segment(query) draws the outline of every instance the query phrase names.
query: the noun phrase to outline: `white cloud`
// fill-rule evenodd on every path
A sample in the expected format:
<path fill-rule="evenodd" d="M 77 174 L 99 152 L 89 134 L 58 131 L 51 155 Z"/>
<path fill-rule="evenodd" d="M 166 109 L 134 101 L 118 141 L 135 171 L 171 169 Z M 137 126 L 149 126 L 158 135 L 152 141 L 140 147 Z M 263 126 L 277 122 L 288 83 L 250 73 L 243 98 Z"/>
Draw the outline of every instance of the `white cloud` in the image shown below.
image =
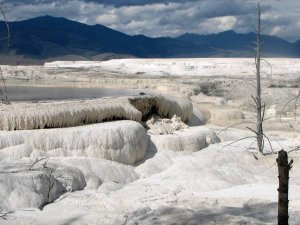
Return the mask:
<path fill-rule="evenodd" d="M 233 29 L 234 25 L 236 24 L 237 20 L 235 16 L 223 16 L 225 17 L 221 17 L 211 18 L 207 20 L 206 21 L 204 24 L 207 28 L 214 29 L 218 29 L 220 31 L 229 30 Z"/>
<path fill-rule="evenodd" d="M 113 14 L 103 14 L 98 16 L 97 16 L 95 20 L 96 23 L 102 24 L 106 24 L 108 26 L 113 25 L 117 23 L 119 23 L 119 17 L 117 15 Z"/>
<path fill-rule="evenodd" d="M 280 33 L 281 29 L 281 27 L 280 26 L 276 26 L 272 29 L 271 34 L 272 35 L 278 35 Z"/>

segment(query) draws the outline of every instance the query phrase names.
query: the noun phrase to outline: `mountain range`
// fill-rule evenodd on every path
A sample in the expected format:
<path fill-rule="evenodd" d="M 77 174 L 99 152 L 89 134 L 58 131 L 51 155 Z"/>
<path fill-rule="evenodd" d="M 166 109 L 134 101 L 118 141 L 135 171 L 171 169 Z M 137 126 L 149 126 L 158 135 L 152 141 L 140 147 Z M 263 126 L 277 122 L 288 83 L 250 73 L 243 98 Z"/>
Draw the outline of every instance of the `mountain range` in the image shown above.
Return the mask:
<path fill-rule="evenodd" d="M 88 25 L 63 18 L 59 18 L 48 16 L 44 16 L 21 21 L 9 22 L 11 36 L 9 49 L 5 40 L 0 41 L 0 64 L 39 64 L 46 61 L 61 60 L 104 60 L 112 58 L 134 57 L 145 58 L 158 58 L 193 57 L 254 57 L 253 43 L 256 37 L 255 33 L 240 34 L 231 30 L 217 34 L 202 35 L 186 33 L 178 37 L 165 37 L 153 38 L 142 35 L 128 35 L 101 25 Z M 300 57 L 300 40 L 294 43 L 289 42 L 276 36 L 262 35 L 263 47 L 263 55 L 266 57 Z M 0 38 L 6 34 L 6 26 L 4 22 L 0 22 Z"/>

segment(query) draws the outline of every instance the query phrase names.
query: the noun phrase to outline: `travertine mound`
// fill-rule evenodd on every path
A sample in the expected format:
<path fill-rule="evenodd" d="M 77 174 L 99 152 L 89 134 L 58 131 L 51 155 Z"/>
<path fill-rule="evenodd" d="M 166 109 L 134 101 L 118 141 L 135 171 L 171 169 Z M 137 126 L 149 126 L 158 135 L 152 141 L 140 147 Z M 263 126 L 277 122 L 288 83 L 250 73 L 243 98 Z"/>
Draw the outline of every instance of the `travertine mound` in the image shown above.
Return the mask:
<path fill-rule="evenodd" d="M 50 162 L 62 164 L 65 166 L 76 168 L 82 172 L 86 183 L 85 189 L 95 189 L 99 188 L 102 184 L 111 182 L 116 183 L 122 185 L 132 182 L 138 179 L 138 176 L 135 171 L 133 166 L 125 165 L 115 162 L 107 160 L 101 159 L 92 158 L 76 157 L 67 157 L 61 158 L 51 158 Z"/>
<path fill-rule="evenodd" d="M 0 162 L 0 208 L 0 212 L 4 210 L 11 210 L 29 208 L 41 208 L 46 204 L 50 203 L 57 199 L 59 196 L 68 191 L 72 191 L 83 190 L 86 184 L 83 174 L 79 169 L 69 166 L 57 163 L 51 163 L 49 159 L 31 159 L 28 158 L 24 159 L 6 159 Z"/>
<path fill-rule="evenodd" d="M 139 177 L 132 166 L 129 166 L 107 160 L 75 157 L 65 158 L 57 157 L 55 158 L 42 158 L 6 159 L 0 162 L 0 211 L 21 209 L 28 208 L 41 208 L 45 205 L 52 202 L 65 192 L 71 192 L 86 189 L 97 189 L 104 184 L 116 184 L 121 187 L 126 184 L 135 181 Z"/>
<path fill-rule="evenodd" d="M 28 130 L 33 129 L 54 128 L 69 127 L 92 123 L 96 123 L 116 119 L 125 119 L 137 121 L 141 121 L 141 113 L 129 103 L 128 99 L 124 98 L 116 98 L 112 99 L 100 99 L 94 100 L 72 101 L 47 102 L 35 103 L 14 103 L 10 105 L 0 105 L 0 130 Z"/>
<path fill-rule="evenodd" d="M 136 122 L 132 121 L 117 121 L 79 127 L 56 129 L 21 131 L 0 131 L 0 159 L 10 157 L 18 158 L 23 157 L 64 157 L 73 156 L 99 158 L 106 159 L 126 164 L 133 164 L 144 157 L 148 144 L 148 137 L 143 126 Z"/>
<path fill-rule="evenodd" d="M 164 118 L 172 118 L 175 114 L 181 117 L 184 122 L 188 121 L 192 115 L 193 109 L 192 103 L 188 100 L 184 98 L 177 98 L 169 96 L 157 95 L 152 96 L 139 96 L 128 98 L 112 98 L 108 99 L 65 101 L 48 102 L 14 103 L 7 105 L 4 104 L 0 105 L 0 130 L 28 130 L 33 129 L 56 128 L 78 126 L 86 124 L 97 123 L 105 121 L 126 119 L 139 122 L 143 119 L 145 120 L 155 113 Z"/>
<path fill-rule="evenodd" d="M 193 113 L 193 107 L 192 102 L 185 98 L 174 97 L 172 96 L 163 95 L 162 97 L 161 95 L 158 104 L 158 115 L 163 118 L 171 118 L 175 115 L 179 116 L 182 120 L 184 122 L 188 122 L 191 117 Z"/>
<path fill-rule="evenodd" d="M 23 171 L 25 172 L 11 173 L 0 173 L 0 211 L 17 209 L 24 208 L 30 208 L 34 207 L 39 208 L 43 207 L 46 204 L 53 201 L 59 197 L 62 193 L 66 191 L 62 184 L 53 176 L 41 171 Z M 51 185 L 53 187 L 50 189 Z"/>
<path fill-rule="evenodd" d="M 207 128 L 199 126 L 201 127 L 191 127 L 182 131 L 176 132 L 174 134 L 160 135 L 150 135 L 149 151 L 160 151 L 164 150 L 179 151 L 195 152 L 207 147 L 209 144 L 218 143 L 219 139 L 213 131 Z"/>
<path fill-rule="evenodd" d="M 191 102 L 186 98 L 182 98 L 165 95 L 155 95 L 151 96 L 146 96 L 134 97 L 129 99 L 130 103 L 141 112 L 144 121 L 151 118 L 152 115 L 155 114 L 162 118 L 167 118 L 171 119 L 175 115 L 181 117 L 182 121 L 187 122 L 192 117 L 193 111 L 193 106 Z"/>

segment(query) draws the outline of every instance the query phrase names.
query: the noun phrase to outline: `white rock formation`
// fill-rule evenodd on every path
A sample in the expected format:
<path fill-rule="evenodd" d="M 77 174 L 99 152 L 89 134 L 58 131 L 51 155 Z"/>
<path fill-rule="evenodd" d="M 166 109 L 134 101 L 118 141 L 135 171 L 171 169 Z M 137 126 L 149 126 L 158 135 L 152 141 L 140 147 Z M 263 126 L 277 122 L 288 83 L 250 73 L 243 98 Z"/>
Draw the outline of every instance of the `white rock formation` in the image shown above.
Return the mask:
<path fill-rule="evenodd" d="M 147 126 L 151 129 L 148 130 L 148 133 L 153 134 L 158 134 L 156 135 L 163 134 L 172 134 L 176 131 L 181 131 L 188 128 L 188 126 L 184 123 L 182 122 L 181 118 L 175 115 L 171 118 L 173 119 L 162 119 L 156 116 L 152 116 L 152 118 L 146 122 Z"/>
<path fill-rule="evenodd" d="M 51 202 L 59 197 L 62 193 L 66 191 L 62 184 L 53 176 L 41 171 L 23 171 L 25 172 L 8 173 L 4 172 L 0 173 L 0 211 L 34 207 L 39 208 L 43 206 L 47 203 Z M 48 192 L 49 193 L 49 200 L 48 197 Z M 51 185 L 53 187 L 50 189 Z"/>
<path fill-rule="evenodd" d="M 229 108 L 211 107 L 207 109 L 209 110 L 211 117 L 209 122 L 217 124 L 221 123 L 221 124 L 225 122 L 223 121 L 229 121 L 240 120 L 245 119 L 245 116 L 242 110 L 238 109 Z"/>
<path fill-rule="evenodd" d="M 49 161 L 52 163 L 57 163 L 66 167 L 72 167 L 80 170 L 83 174 L 86 184 L 85 189 L 98 189 L 102 185 L 106 183 L 115 183 L 120 185 L 124 185 L 128 183 L 132 182 L 138 179 L 139 177 L 132 166 L 125 165 L 107 160 L 101 159 L 90 158 L 76 157 L 67 157 L 61 158 L 51 158 Z"/>
<path fill-rule="evenodd" d="M 47 204 L 52 202 L 62 194 L 67 191 L 75 191 L 84 189 L 86 183 L 82 172 L 78 168 L 57 163 L 51 163 L 49 159 L 38 159 L 40 160 L 26 158 L 24 159 L 7 159 L 0 161 L 0 211 L 7 210 L 11 210 L 29 208 L 40 208 Z"/>
<path fill-rule="evenodd" d="M 76 126 L 93 123 L 99 123 L 103 121 L 118 119 L 125 119 L 137 121 L 141 121 L 144 114 L 146 113 L 145 110 L 151 110 L 151 107 L 156 109 L 159 116 L 169 118 L 176 114 L 180 116 L 184 121 L 188 121 L 192 115 L 193 109 L 192 103 L 188 100 L 184 98 L 178 98 L 162 95 L 156 95 L 152 96 L 141 96 L 126 98 L 117 98 L 75 101 L 51 101 L 47 102 L 15 103 L 7 105 L 4 104 L 0 105 L 0 130 L 24 130 L 50 128 L 55 128 Z"/>
<path fill-rule="evenodd" d="M 182 131 L 175 132 L 174 134 L 160 135 L 155 135 L 151 134 L 150 136 L 149 151 L 159 151 L 170 150 L 175 152 L 180 151 L 195 152 L 207 147 L 209 144 L 218 143 L 219 139 L 213 131 L 207 128 L 199 126 L 201 127 L 191 127 Z"/>
<path fill-rule="evenodd" d="M 29 208 L 40 208 L 47 204 L 52 202 L 65 192 L 71 192 L 86 189 L 98 189 L 101 185 L 110 186 L 114 184 L 120 187 L 139 178 L 133 167 L 110 161 L 101 159 L 81 158 L 77 157 L 63 158 L 40 158 L 39 160 L 26 158 L 22 159 L 6 159 L 0 162 L 0 212 L 6 210 L 11 210 Z"/>
<path fill-rule="evenodd" d="M 149 96 L 141 96 L 137 97 L 129 98 L 130 103 L 135 106 L 138 110 L 142 112 L 143 119 L 147 119 L 154 114 L 158 114 L 157 115 L 162 118 L 171 118 L 175 115 L 180 116 L 183 122 L 188 122 L 192 115 L 193 111 L 193 106 L 191 102 L 187 98 L 179 97 L 175 97 L 167 95 L 151 95 Z"/>
<path fill-rule="evenodd" d="M 193 106 L 191 102 L 185 98 L 174 97 L 165 95 L 164 95 L 160 97 L 158 108 L 158 115 L 163 118 L 171 118 L 175 115 L 179 116 L 182 120 L 182 121 L 187 122 L 191 117 L 193 113 Z"/>
<path fill-rule="evenodd" d="M 84 68 L 94 66 L 99 66 L 101 65 L 101 61 L 56 61 L 54 62 L 47 62 L 43 65 L 46 67 L 51 68 L 60 68 L 58 67 L 65 68 Z"/>
<path fill-rule="evenodd" d="M 172 166 L 175 162 L 175 158 L 181 156 L 189 154 L 188 152 L 179 152 L 171 151 L 165 150 L 167 151 L 162 151 L 158 152 L 152 157 L 148 159 L 144 162 L 137 166 L 135 170 L 139 175 L 141 177 L 148 177 L 161 172 L 167 169 Z"/>
<path fill-rule="evenodd" d="M 265 118 L 272 119 L 274 119 L 275 118 L 277 114 L 276 105 L 272 105 L 269 109 L 266 109 L 265 114 Z"/>
<path fill-rule="evenodd" d="M 210 104 L 217 105 L 222 106 L 220 105 L 225 105 L 226 103 L 226 99 L 221 97 L 212 96 L 208 96 L 204 94 L 201 93 L 197 95 L 191 96 L 191 100 L 194 102 L 205 104 L 209 103 Z"/>
<path fill-rule="evenodd" d="M 278 172 L 275 164 L 277 155 L 259 156 L 259 161 L 253 157 L 253 152 L 246 150 L 252 141 L 243 141 L 224 149 L 222 144 L 211 145 L 206 149 L 200 151 L 183 155 L 179 152 L 160 152 L 135 169 L 142 178 L 126 185 L 122 185 L 112 182 L 107 182 L 97 190 L 84 190 L 64 195 L 52 204 L 46 206 L 43 211 L 33 210 L 20 210 L 8 215 L 6 220 L 0 221 L 1 225 L 9 225 L 13 224 L 26 225 L 30 224 L 35 225 L 59 225 L 68 223 L 97 225 L 102 224 L 134 224 L 136 220 L 140 224 L 191 224 L 204 225 L 223 224 L 234 225 L 239 223 L 252 224 L 275 224 L 277 216 L 277 202 Z M 295 160 L 293 170 L 291 170 L 290 189 L 290 224 L 299 224 L 300 189 L 299 174 L 299 152 L 292 152 L 290 156 Z M 236 130 L 235 135 L 239 135 L 240 130 Z"/>
<path fill-rule="evenodd" d="M 210 119 L 210 115 L 209 111 L 205 110 L 199 110 L 194 107 L 193 109 L 193 113 L 189 121 L 188 125 L 191 126 L 198 126 L 206 124 L 206 122 Z"/>
<path fill-rule="evenodd" d="M 141 73 L 145 75 L 160 76 L 234 76 L 254 76 L 253 72 L 253 68 L 255 68 L 255 64 L 253 59 L 245 58 L 198 58 L 190 59 L 178 58 L 176 59 L 115 59 L 94 64 L 95 67 L 101 67 L 101 69 L 121 74 L 134 74 Z M 268 61 L 272 64 L 273 70 L 273 78 L 278 75 L 286 74 L 287 75 L 298 75 L 298 71 L 300 60 L 298 59 L 276 58 L 269 58 Z M 59 62 L 55 62 L 44 66 L 51 66 L 62 67 L 65 63 L 66 67 L 71 67 L 70 63 Z M 265 74 L 270 75 L 270 69 L 267 65 L 261 68 Z M 82 65 L 84 63 L 77 62 L 72 64 L 75 68 L 77 64 Z"/>
<path fill-rule="evenodd" d="M 111 99 L 106 99 L 75 101 L 44 102 L 36 103 L 14 103 L 10 105 L 6 105 L 2 104 L 0 107 L 0 130 L 27 130 L 32 129 L 55 128 L 75 126 L 91 123 L 98 123 L 104 120 L 110 120 L 115 118 L 139 121 L 141 120 L 141 113 L 129 103 L 128 99 L 124 98 L 115 98 Z"/>
<path fill-rule="evenodd" d="M 17 131 L 0 131 L 0 158 L 15 157 L 15 158 L 28 157 L 38 157 L 81 156 L 106 159 L 126 164 L 133 164 L 137 161 L 143 159 L 148 145 L 148 137 L 144 128 L 139 123 L 132 121 L 117 121 L 79 127 L 56 129 Z"/>

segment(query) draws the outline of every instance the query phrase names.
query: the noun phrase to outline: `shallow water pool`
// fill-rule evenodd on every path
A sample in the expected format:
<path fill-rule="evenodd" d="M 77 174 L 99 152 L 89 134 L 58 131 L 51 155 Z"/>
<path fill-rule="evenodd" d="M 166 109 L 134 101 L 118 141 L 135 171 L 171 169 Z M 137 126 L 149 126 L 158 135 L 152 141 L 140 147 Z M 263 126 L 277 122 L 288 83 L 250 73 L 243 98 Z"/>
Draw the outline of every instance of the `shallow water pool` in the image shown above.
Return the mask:
<path fill-rule="evenodd" d="M 88 99 L 108 97 L 135 96 L 140 94 L 141 90 L 114 89 L 102 88 L 87 88 L 65 87 L 48 87 L 26 86 L 7 86 L 7 95 L 8 101 L 26 101 L 49 100 L 55 100 L 78 99 Z M 4 88 L 1 88 L 2 94 L 0 98 L 3 97 L 4 101 L 6 98 L 6 92 Z"/>

